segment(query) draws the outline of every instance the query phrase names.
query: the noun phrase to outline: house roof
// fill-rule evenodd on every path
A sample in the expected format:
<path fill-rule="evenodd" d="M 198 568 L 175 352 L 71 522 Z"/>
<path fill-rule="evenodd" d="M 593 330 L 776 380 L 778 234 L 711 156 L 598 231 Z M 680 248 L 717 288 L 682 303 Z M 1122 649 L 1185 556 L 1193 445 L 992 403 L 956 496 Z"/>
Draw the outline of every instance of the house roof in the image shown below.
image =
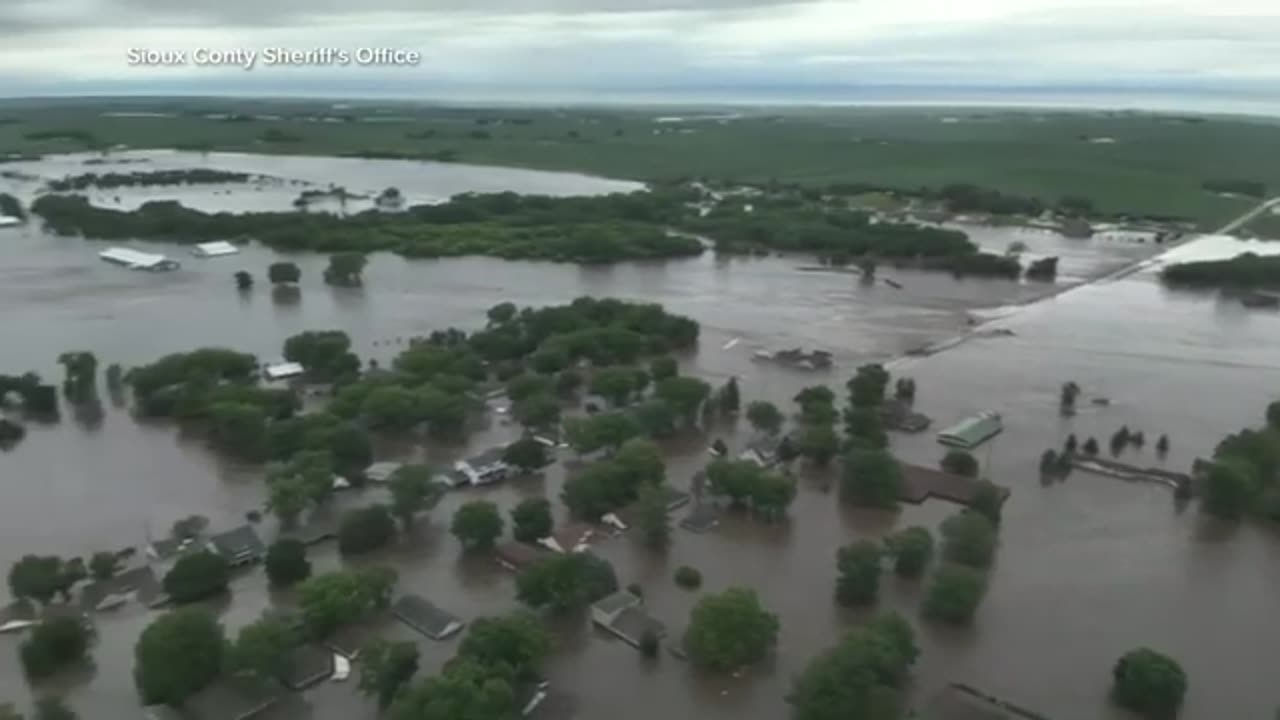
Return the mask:
<path fill-rule="evenodd" d="M 279 701 L 285 694 L 282 687 L 226 677 L 215 681 L 183 703 L 183 715 L 192 720 L 247 720 L 261 713 Z"/>
<path fill-rule="evenodd" d="M 378 482 L 385 482 L 398 470 L 403 466 L 402 463 L 389 461 L 380 461 L 369 465 L 364 471 L 364 476 L 371 481 Z"/>
<path fill-rule="evenodd" d="M 496 545 L 494 553 L 499 562 L 517 571 L 533 564 L 547 557 L 546 551 L 541 550 L 534 546 L 516 541 L 510 541 Z"/>
<path fill-rule="evenodd" d="M 975 447 L 1001 431 L 1003 427 L 1001 417 L 995 412 L 984 412 L 964 419 L 942 430 L 938 436 L 939 441 L 946 444 L 967 448 Z"/>
<path fill-rule="evenodd" d="M 151 567 L 143 566 L 120 572 L 108 579 L 89 583 L 80 590 L 80 607 L 86 611 L 100 609 L 113 598 L 122 596 L 126 597 L 136 595 L 138 601 L 149 606 L 164 595 L 162 586 Z"/>
<path fill-rule="evenodd" d="M 249 553 L 255 556 L 261 556 L 265 554 L 266 548 L 256 531 L 251 525 L 245 524 L 231 530 L 211 536 L 209 542 L 219 554 L 229 557 L 234 557 L 242 554 Z"/>
<path fill-rule="evenodd" d="M 409 594 L 397 599 L 392 606 L 392 613 L 400 620 L 410 627 L 427 636 L 437 640 L 446 638 L 461 630 L 464 624 L 461 619 L 435 605 L 419 595 Z"/>
<path fill-rule="evenodd" d="M 550 536 L 539 539 L 539 543 L 551 550 L 562 553 L 581 551 L 587 547 L 595 534 L 597 529 L 593 526 L 585 523 L 571 523 L 554 530 Z"/>
<path fill-rule="evenodd" d="M 313 644 L 306 644 L 295 649 L 291 658 L 291 667 L 289 675 L 285 680 L 286 686 L 295 691 L 304 689 L 324 680 L 333 674 L 335 664 L 333 651 L 328 648 Z"/>
<path fill-rule="evenodd" d="M 750 441 L 744 449 L 744 452 L 751 451 L 763 457 L 776 455 L 781 444 L 782 435 L 770 435 L 766 434 L 757 437 Z"/>
<path fill-rule="evenodd" d="M 301 375 L 305 372 L 305 368 L 301 364 L 293 362 L 281 362 L 265 365 L 264 371 L 269 379 L 282 379 Z"/>
<path fill-rule="evenodd" d="M 636 606 L 640 604 L 641 599 L 628 591 L 621 590 L 603 598 L 592 605 L 592 610 L 608 615 L 614 615 L 627 608 Z"/>
<path fill-rule="evenodd" d="M 900 463 L 903 478 L 900 499 L 906 502 L 918 504 L 930 498 L 936 498 L 966 505 L 971 503 L 981 483 L 980 479 L 949 473 L 932 468 L 906 463 Z M 1002 488 L 1003 496 L 1007 497 L 1008 491 Z"/>
<path fill-rule="evenodd" d="M 966 685 L 956 683 L 948 686 L 934 696 L 921 714 L 921 720 L 1048 720 L 1044 716 L 1017 706 L 989 695 Z"/>
<path fill-rule="evenodd" d="M 646 632 L 651 632 L 660 637 L 666 634 L 665 624 L 648 614 L 642 607 L 634 606 L 623 609 L 609 624 L 609 629 L 623 639 L 632 644 L 638 646 Z"/>
<path fill-rule="evenodd" d="M 720 510 L 712 504 L 700 504 L 694 506 L 679 523 L 681 527 L 692 532 L 698 533 L 707 532 L 719 524 Z"/>
<path fill-rule="evenodd" d="M 195 245 L 195 254 L 207 257 L 214 257 L 235 254 L 239 252 L 238 248 L 230 242 L 222 241 L 212 241 Z"/>
<path fill-rule="evenodd" d="M 478 468 L 496 463 L 501 461 L 505 452 L 505 446 L 499 446 L 487 449 L 467 458 L 463 461 L 473 468 Z"/>

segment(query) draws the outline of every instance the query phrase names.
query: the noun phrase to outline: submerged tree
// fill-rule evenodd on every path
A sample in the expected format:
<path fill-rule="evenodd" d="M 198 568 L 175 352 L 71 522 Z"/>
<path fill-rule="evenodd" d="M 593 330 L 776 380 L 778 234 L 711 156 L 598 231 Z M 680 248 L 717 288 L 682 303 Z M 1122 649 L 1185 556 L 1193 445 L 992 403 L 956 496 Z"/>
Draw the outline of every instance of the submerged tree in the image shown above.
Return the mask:
<path fill-rule="evenodd" d="M 299 282 L 301 277 L 301 270 L 297 264 L 290 262 L 277 262 L 271 264 L 268 269 L 268 278 L 270 282 L 276 285 L 287 284 L 295 284 Z"/>
<path fill-rule="evenodd" d="M 1073 381 L 1068 381 L 1061 386 L 1060 393 L 1060 408 L 1064 414 L 1069 414 L 1074 412 L 1076 401 L 1081 389 L 1079 385 Z"/>
<path fill-rule="evenodd" d="M 247 290 L 253 288 L 254 280 L 252 274 L 247 271 L 242 270 L 236 272 L 234 276 L 237 288 L 240 290 Z"/>
<path fill-rule="evenodd" d="M 1182 703 L 1188 684 L 1185 672 L 1174 659 L 1150 649 L 1140 648 L 1127 653 L 1118 660 L 1113 669 L 1112 698 L 1121 706 L 1149 718 L 1170 718 L 1176 715 Z"/>

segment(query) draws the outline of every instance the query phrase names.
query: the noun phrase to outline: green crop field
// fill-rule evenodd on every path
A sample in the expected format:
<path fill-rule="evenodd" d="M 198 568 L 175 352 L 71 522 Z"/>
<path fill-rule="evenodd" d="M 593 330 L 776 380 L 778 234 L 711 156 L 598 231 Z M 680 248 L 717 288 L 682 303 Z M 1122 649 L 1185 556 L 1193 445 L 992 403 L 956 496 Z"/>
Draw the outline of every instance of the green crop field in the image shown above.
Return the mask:
<path fill-rule="evenodd" d="M 135 99 L 0 102 L 0 154 L 61 152 L 119 145 L 137 148 L 176 147 L 295 154 L 351 154 L 406 157 L 584 172 L 620 178 L 656 180 L 695 176 L 744 182 L 778 181 L 813 186 L 852 182 L 905 190 L 965 182 L 1053 202 L 1065 195 L 1087 196 L 1104 212 L 1189 218 L 1209 228 L 1249 209 L 1254 199 L 1216 196 L 1201 187 L 1209 179 L 1255 180 L 1280 195 L 1280 124 L 1262 119 L 1052 111 L 1001 111 L 939 108 L 690 110 L 652 109 L 447 108 L 424 105 L 361 102 L 349 106 L 317 101 Z"/>

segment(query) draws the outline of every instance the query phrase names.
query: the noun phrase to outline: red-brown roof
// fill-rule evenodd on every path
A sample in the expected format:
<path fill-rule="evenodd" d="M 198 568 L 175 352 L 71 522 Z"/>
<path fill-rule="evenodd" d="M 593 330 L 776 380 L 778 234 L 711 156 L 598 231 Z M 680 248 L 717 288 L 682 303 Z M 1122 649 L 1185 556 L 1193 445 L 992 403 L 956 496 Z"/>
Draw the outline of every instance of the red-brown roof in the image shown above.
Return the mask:
<path fill-rule="evenodd" d="M 966 505 L 970 504 L 980 484 L 980 480 L 927 467 L 905 463 L 901 463 L 903 482 L 900 500 L 918 505 L 931 497 Z M 1008 495 L 1008 491 L 1002 488 L 1004 497 Z"/>

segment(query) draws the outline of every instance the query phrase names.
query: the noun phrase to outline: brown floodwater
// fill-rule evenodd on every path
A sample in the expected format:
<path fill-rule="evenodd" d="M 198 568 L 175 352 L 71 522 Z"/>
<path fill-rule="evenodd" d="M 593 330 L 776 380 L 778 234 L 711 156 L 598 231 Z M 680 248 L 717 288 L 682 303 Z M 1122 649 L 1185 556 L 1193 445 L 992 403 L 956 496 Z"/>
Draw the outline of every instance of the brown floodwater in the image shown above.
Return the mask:
<path fill-rule="evenodd" d="M 589 294 L 658 301 L 703 323 L 700 350 L 682 359 L 685 370 L 717 382 L 736 374 L 745 398 L 789 403 L 798 388 L 823 381 L 841 386 L 856 366 L 964 333 L 973 314 L 1015 335 L 976 338 L 929 357 L 892 360 L 891 370 L 918 379 L 918 408 L 943 425 L 977 410 L 999 410 L 1008 429 L 978 454 L 993 479 L 1012 489 L 989 591 L 972 628 L 941 628 L 919 620 L 920 585 L 885 577 L 880 608 L 901 610 L 916 626 L 923 652 L 913 683 L 918 698 L 951 681 L 965 681 L 1061 720 L 1120 718 L 1104 701 L 1112 662 L 1124 651 L 1144 644 L 1176 656 L 1190 675 L 1185 718 L 1269 718 L 1280 698 L 1265 670 L 1280 662 L 1280 630 L 1270 618 L 1280 580 L 1275 533 L 1255 526 L 1223 527 L 1175 504 L 1168 489 L 1077 473 L 1061 483 L 1043 486 L 1035 469 L 1040 452 L 1073 433 L 1105 439 L 1121 425 L 1172 438 L 1166 466 L 1183 470 L 1227 432 L 1258 421 L 1280 379 L 1280 314 L 1249 310 L 1213 294 L 1171 293 L 1153 280 L 1154 263 L 1133 274 L 1027 304 L 1053 287 L 884 270 L 904 287 L 864 286 L 854 276 L 797 271 L 804 258 L 697 259 L 596 268 L 480 259 L 418 261 L 375 255 L 359 290 L 323 286 L 320 256 L 294 256 L 305 272 L 299 301 L 280 304 L 264 286 L 240 296 L 230 276 L 242 267 L 261 275 L 278 254 L 256 247 L 232 257 L 197 261 L 176 245 L 129 244 L 181 258 L 183 270 L 165 274 L 132 273 L 98 261 L 99 243 L 0 229 L 0 372 L 38 371 L 57 379 L 56 354 L 68 349 L 92 349 L 103 363 L 135 364 L 202 345 L 228 345 L 274 359 L 284 338 L 303 329 L 341 328 L 351 334 L 360 354 L 389 362 L 409 337 L 452 325 L 474 329 L 497 301 L 539 306 Z M 955 508 L 937 501 L 891 513 L 845 509 L 820 473 L 806 475 L 787 521 L 773 525 L 735 516 L 707 535 L 675 530 L 672 548 L 657 555 L 626 536 L 596 544 L 625 583 L 640 583 L 651 610 L 678 635 L 697 596 L 671 583 L 672 569 L 686 563 L 703 571 L 705 593 L 736 585 L 753 586 L 782 622 L 777 657 L 739 677 L 705 676 L 671 656 L 647 663 L 634 650 L 589 628 L 585 617 L 559 619 L 550 677 L 576 700 L 576 718 L 783 718 L 791 676 L 867 613 L 841 610 L 832 601 L 837 547 L 911 524 L 935 526 Z M 0 457 L 0 566 L 27 552 L 80 554 L 138 544 L 187 514 L 207 515 L 216 527 L 235 523 L 263 502 L 261 470 L 228 462 L 168 424 L 139 424 L 103 393 L 104 413 L 31 428 L 26 440 Z M 398 568 L 401 585 L 468 619 L 515 608 L 513 579 L 486 558 L 467 557 L 446 530 L 452 508 L 476 496 L 510 507 L 525 496 L 557 497 L 566 469 L 558 463 L 544 477 L 452 494 L 401 544 L 372 559 Z M 84 717 L 137 717 L 131 674 L 133 641 L 152 616 L 134 607 L 97 617 L 96 667 L 35 689 L 66 692 Z M 996 250 L 1022 240 L 1033 254 L 1062 254 L 1066 280 L 1094 276 L 1149 255 L 1152 247 L 1114 236 L 1081 242 L 1014 229 L 974 229 L 975 240 Z M 374 708 L 347 683 L 323 683 L 281 716 L 322 720 L 375 717 Z M 260 572 L 238 579 L 231 599 L 216 606 L 232 629 L 287 598 L 270 592 Z M 820 346 L 835 353 L 836 370 L 811 375 L 751 361 L 755 349 Z M 30 696 L 16 659 L 17 635 L 0 636 L 0 698 L 26 703 Z M 668 476 L 679 487 L 707 460 L 704 438 L 669 444 Z M 928 434 L 894 437 L 895 452 L 912 461 L 933 465 L 943 452 Z M 383 457 L 440 461 L 465 450 L 387 441 Z M 1070 378 L 1085 388 L 1080 414 L 1065 420 L 1056 411 L 1057 387 Z M 457 646 L 422 640 L 424 672 L 438 668 Z M 1209 238 L 1176 249 L 1178 254 L 1231 251 L 1231 241 Z M 515 428 L 496 423 L 471 439 L 475 448 L 516 434 Z M 748 429 L 718 425 L 708 433 L 740 447 Z M 316 552 L 319 567 L 338 566 L 332 548 Z M 1149 444 L 1126 458 L 1157 464 Z M 392 624 L 388 636 L 410 637 L 403 627 Z M 1105 408 L 1086 402 L 1097 395 L 1111 399 Z"/>

